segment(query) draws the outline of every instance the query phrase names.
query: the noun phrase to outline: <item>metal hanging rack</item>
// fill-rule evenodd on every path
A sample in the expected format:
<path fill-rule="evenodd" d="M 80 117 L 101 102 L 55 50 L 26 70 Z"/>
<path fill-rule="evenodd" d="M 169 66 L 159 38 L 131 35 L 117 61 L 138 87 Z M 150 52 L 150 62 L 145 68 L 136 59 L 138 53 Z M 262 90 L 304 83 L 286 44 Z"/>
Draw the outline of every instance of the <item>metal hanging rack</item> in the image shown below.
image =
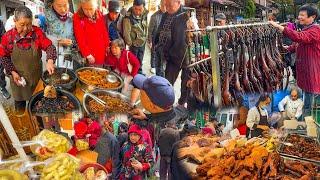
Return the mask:
<path fill-rule="evenodd" d="M 221 95 L 221 86 L 220 71 L 219 56 L 223 55 L 225 53 L 219 51 L 218 37 L 217 34 L 219 30 L 229 29 L 234 28 L 251 27 L 258 26 L 263 26 L 271 24 L 268 22 L 262 22 L 260 23 L 236 24 L 229 25 L 223 26 L 209 26 L 205 28 L 186 30 L 186 34 L 188 32 L 204 32 L 209 33 L 210 49 L 210 57 L 197 61 L 187 66 L 187 68 L 191 68 L 206 61 L 211 60 L 212 72 L 213 87 L 214 95 L 214 106 L 216 107 L 220 107 L 222 102 Z"/>
<path fill-rule="evenodd" d="M 221 91 L 220 66 L 219 61 L 219 57 L 221 54 L 219 51 L 218 36 L 217 34 L 219 30 L 229 29 L 234 28 L 248 27 L 261 26 L 269 25 L 271 23 L 267 22 L 263 22 L 259 23 L 239 24 L 232 25 L 220 26 L 210 26 L 206 28 L 205 27 L 205 31 L 209 31 L 210 35 L 210 45 L 211 51 L 210 51 L 212 70 L 213 92 L 214 90 L 214 106 L 217 107 L 221 107 L 222 102 Z"/>

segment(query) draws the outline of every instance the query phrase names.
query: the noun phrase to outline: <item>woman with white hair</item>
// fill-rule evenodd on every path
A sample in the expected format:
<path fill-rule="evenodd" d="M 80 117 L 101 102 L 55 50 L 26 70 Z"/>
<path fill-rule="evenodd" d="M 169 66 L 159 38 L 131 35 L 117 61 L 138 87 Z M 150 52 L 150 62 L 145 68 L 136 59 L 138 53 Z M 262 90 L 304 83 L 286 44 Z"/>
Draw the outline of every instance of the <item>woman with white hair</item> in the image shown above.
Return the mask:
<path fill-rule="evenodd" d="M 40 28 L 32 25 L 33 16 L 31 10 L 25 6 L 22 6 L 15 9 L 14 16 L 15 28 L 11 29 L 3 35 L 0 48 L 0 60 L 6 71 L 11 76 L 10 81 L 12 92 L 15 102 L 15 107 L 19 114 L 21 114 L 25 112 L 26 101 L 28 101 L 32 95 L 34 90 L 40 79 L 42 72 L 41 50 L 45 51 L 47 56 L 47 61 L 46 68 L 49 74 L 53 74 L 55 68 L 54 64 L 56 59 L 56 49 Z"/>
<path fill-rule="evenodd" d="M 105 25 L 105 20 L 103 15 L 98 9 L 98 5 L 97 0 L 80 0 L 80 6 L 78 12 L 74 14 L 73 18 L 73 22 L 74 32 L 80 51 L 83 57 L 87 59 L 87 60 L 90 65 L 101 66 L 105 63 L 106 55 L 109 50 L 109 38 L 108 31 Z"/>

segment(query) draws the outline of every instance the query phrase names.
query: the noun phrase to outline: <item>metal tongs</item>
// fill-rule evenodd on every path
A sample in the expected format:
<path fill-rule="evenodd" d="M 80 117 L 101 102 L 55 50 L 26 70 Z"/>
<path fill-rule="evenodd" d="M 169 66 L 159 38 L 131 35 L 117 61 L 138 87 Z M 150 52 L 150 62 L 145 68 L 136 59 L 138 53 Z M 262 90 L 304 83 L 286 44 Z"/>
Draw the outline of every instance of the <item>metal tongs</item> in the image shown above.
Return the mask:
<path fill-rule="evenodd" d="M 105 107 L 107 106 L 107 103 L 101 99 L 99 98 L 95 95 L 87 91 L 85 91 L 86 95 L 87 95 L 100 104 Z"/>
<path fill-rule="evenodd" d="M 293 146 L 293 144 L 288 142 L 279 141 L 278 143 L 282 144 L 286 146 Z"/>

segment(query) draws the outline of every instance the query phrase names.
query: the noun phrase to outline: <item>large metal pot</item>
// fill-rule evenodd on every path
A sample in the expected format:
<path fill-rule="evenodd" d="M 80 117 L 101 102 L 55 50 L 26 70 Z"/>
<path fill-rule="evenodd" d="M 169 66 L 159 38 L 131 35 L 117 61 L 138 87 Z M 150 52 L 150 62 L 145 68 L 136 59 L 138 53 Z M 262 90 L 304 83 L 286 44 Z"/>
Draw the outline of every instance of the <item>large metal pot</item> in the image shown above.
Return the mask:
<path fill-rule="evenodd" d="M 61 88 L 70 92 L 73 92 L 75 90 L 76 86 L 76 85 L 78 78 L 74 72 L 72 71 L 74 70 L 67 69 L 67 74 L 70 76 L 70 81 L 68 83 L 60 84 L 51 84 L 50 80 L 50 76 L 48 72 L 49 71 L 46 71 L 43 73 L 41 78 L 45 85 L 54 85 L 56 87 L 61 87 Z M 60 74 L 64 73 L 66 70 L 65 68 L 57 68 L 54 70 Z"/>
<path fill-rule="evenodd" d="M 91 92 L 91 94 L 98 96 L 101 95 L 108 95 L 114 97 L 116 97 L 128 103 L 130 103 L 130 99 L 126 96 L 118 92 L 114 91 L 106 90 L 96 89 Z M 90 111 L 88 105 L 89 99 L 90 101 L 90 97 L 85 92 L 83 99 L 83 107 L 85 111 L 88 115 L 95 116 L 100 116 L 97 114 L 95 114 Z"/>
<path fill-rule="evenodd" d="M 85 90 L 90 90 L 97 89 L 106 90 L 121 91 L 122 87 L 123 87 L 124 83 L 123 79 L 116 73 L 112 71 L 103 68 L 93 67 L 85 67 L 78 69 L 75 73 L 79 80 L 80 85 L 82 90 L 87 91 Z M 120 85 L 118 87 L 114 88 L 103 88 L 94 86 L 85 82 L 79 77 L 78 72 L 83 71 L 85 70 L 90 70 L 101 71 L 108 72 L 113 75 L 117 77 L 117 78 L 120 83 Z"/>
<path fill-rule="evenodd" d="M 33 113 L 32 110 L 36 103 L 44 97 L 44 91 L 40 91 L 31 97 L 28 104 L 28 110 L 30 117 L 35 118 L 38 122 L 40 126 L 40 127 L 45 128 L 46 126 L 46 122 L 48 119 L 54 119 L 56 120 L 65 118 L 66 114 L 59 113 L 59 114 L 39 113 Z M 69 113 L 72 113 L 73 118 L 77 116 L 76 120 L 77 120 L 83 116 L 83 112 L 81 104 L 77 97 L 75 96 L 71 93 L 65 90 L 57 88 L 56 90 L 58 96 L 65 96 L 73 103 L 75 107 L 73 111 Z"/>

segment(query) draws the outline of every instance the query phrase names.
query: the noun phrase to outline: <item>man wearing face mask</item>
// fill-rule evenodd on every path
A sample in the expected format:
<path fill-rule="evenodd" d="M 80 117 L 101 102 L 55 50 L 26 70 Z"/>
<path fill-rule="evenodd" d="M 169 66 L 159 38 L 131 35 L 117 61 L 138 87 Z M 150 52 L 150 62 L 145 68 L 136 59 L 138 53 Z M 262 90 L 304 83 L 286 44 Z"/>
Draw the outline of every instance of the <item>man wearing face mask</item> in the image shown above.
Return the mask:
<path fill-rule="evenodd" d="M 145 1 L 143 0 L 134 0 L 133 5 L 128 11 L 125 16 L 123 20 L 123 37 L 126 44 L 130 47 L 130 51 L 137 56 L 139 60 L 141 65 L 139 71 L 140 74 L 142 74 L 142 64 L 147 36 L 147 20 L 148 10 L 144 7 L 145 5 Z"/>
<path fill-rule="evenodd" d="M 248 128 L 247 128 L 249 132 L 247 134 L 252 137 L 257 137 L 261 135 L 263 135 L 263 131 L 267 131 L 269 130 L 268 115 L 267 108 L 270 104 L 271 102 L 271 98 L 266 94 L 262 94 L 264 95 L 261 95 L 257 103 L 256 102 L 256 106 L 252 107 L 248 112 L 248 114 L 246 122 Z"/>

